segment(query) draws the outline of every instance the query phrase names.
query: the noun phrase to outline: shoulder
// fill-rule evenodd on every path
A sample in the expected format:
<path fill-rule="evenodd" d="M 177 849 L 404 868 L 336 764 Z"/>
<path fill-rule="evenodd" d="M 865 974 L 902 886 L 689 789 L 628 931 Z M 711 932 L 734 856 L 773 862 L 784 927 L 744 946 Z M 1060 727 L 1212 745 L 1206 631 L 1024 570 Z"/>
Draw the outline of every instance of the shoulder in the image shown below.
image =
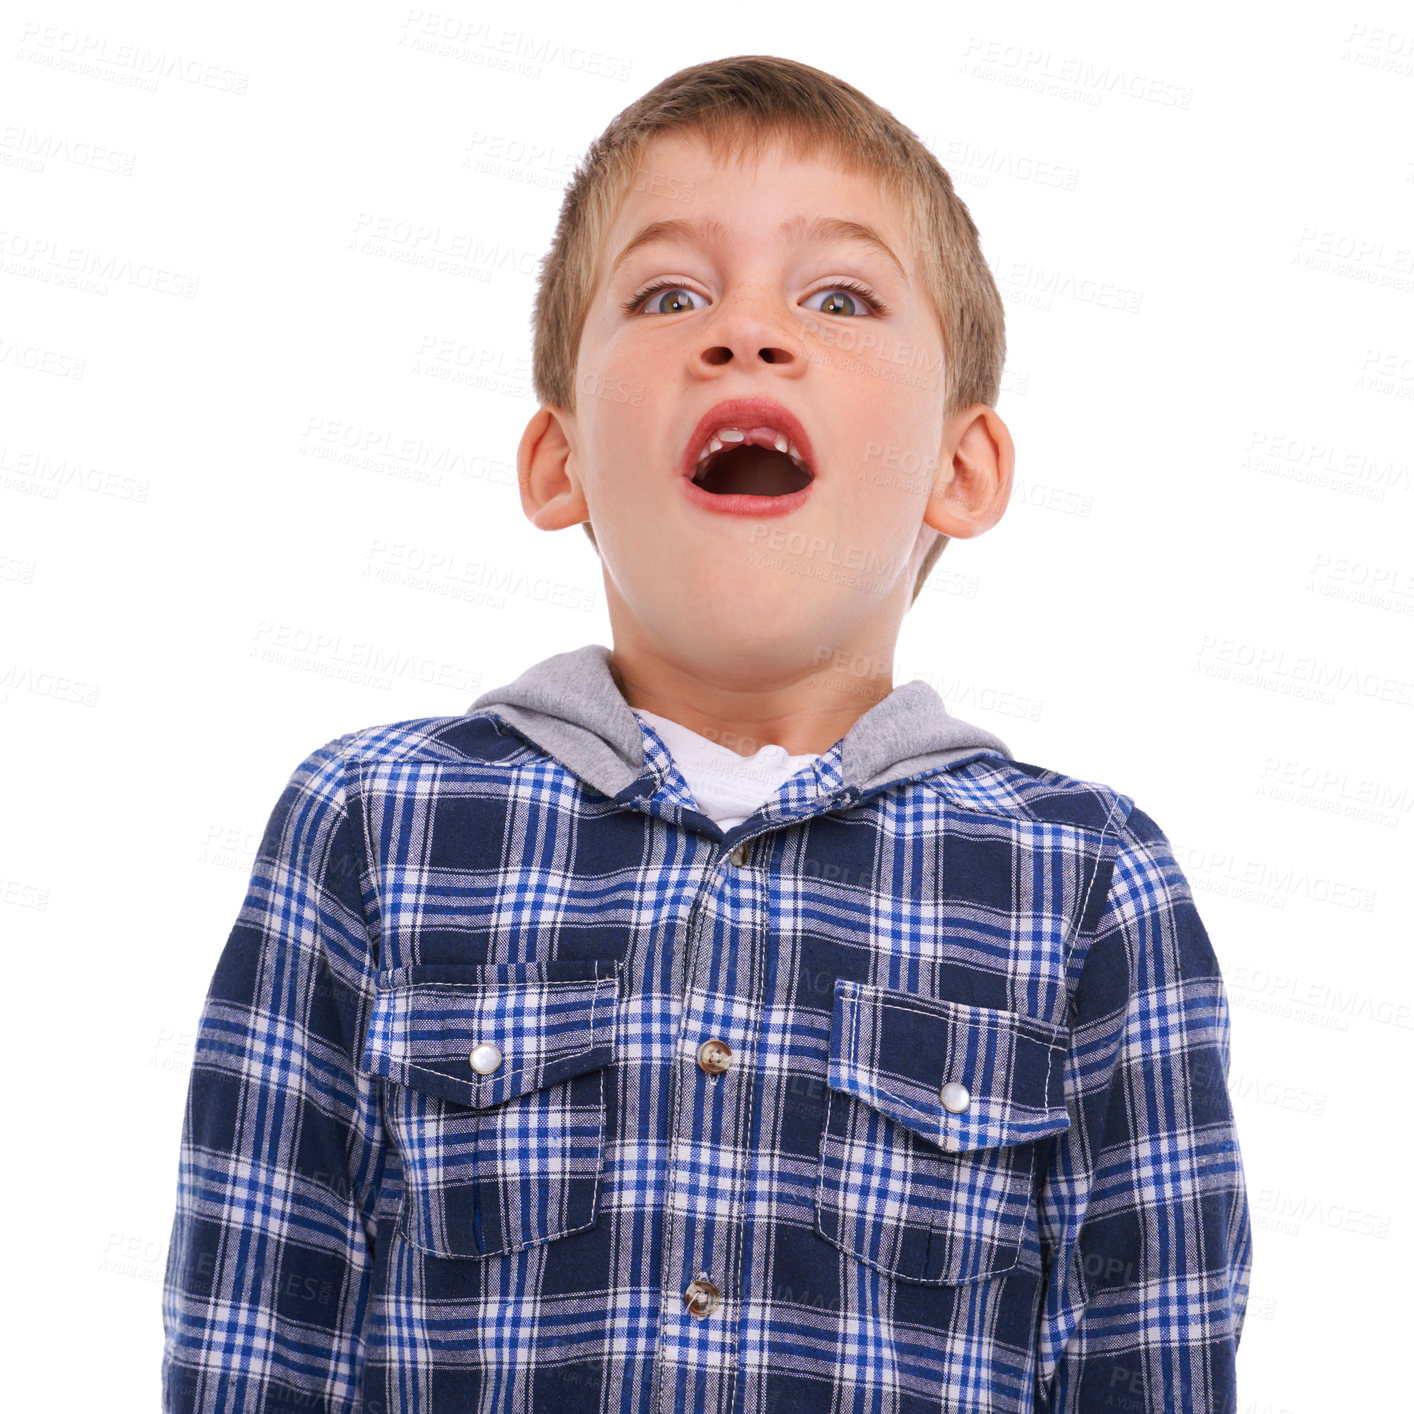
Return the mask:
<path fill-rule="evenodd" d="M 428 794 L 436 788 L 432 785 L 470 774 L 504 779 L 536 755 L 522 738 L 503 730 L 490 712 L 407 718 L 365 726 L 326 739 L 304 753 L 289 772 L 267 831 L 283 832 L 291 821 L 332 822 L 347 816 L 354 801 L 367 805 L 375 800 L 405 793 Z"/>
<path fill-rule="evenodd" d="M 502 729 L 494 713 L 482 712 L 408 718 L 366 726 L 329 738 L 306 754 L 298 769 L 340 768 L 356 778 L 386 767 L 421 764 L 449 766 L 515 763 L 531 752 L 522 738 Z"/>
<path fill-rule="evenodd" d="M 1152 900 L 1158 894 L 1191 903 L 1191 890 L 1167 835 L 1155 820 L 1126 793 L 1110 785 L 1069 775 L 1053 768 L 989 754 L 927 780 L 954 805 L 979 814 L 1005 818 L 1040 835 L 1038 843 L 1067 847 L 1054 831 L 1061 826 L 1063 837 L 1086 839 L 1085 851 L 1097 865 L 1095 901 L 1117 890 L 1121 896 Z"/>
<path fill-rule="evenodd" d="M 989 822 L 983 833 L 994 837 L 1000 830 L 1014 856 L 1023 851 L 1028 860 L 1073 861 L 1084 880 L 1078 912 L 1078 938 L 1100 938 L 1098 970 L 1132 982 L 1142 964 L 1151 974 L 1205 978 L 1217 976 L 1216 960 L 1196 908 L 1189 883 L 1162 828 L 1128 794 L 1108 784 L 1076 777 L 1049 767 L 988 753 L 926 780 L 954 806 Z M 1074 956 L 1078 966 L 1096 949 L 1077 943 Z"/>
<path fill-rule="evenodd" d="M 927 783 L 961 809 L 1041 826 L 1067 826 L 1118 841 L 1125 837 L 1131 821 L 1139 814 L 1131 797 L 1107 784 L 1077 777 L 1052 768 L 990 753 L 928 778 Z"/>

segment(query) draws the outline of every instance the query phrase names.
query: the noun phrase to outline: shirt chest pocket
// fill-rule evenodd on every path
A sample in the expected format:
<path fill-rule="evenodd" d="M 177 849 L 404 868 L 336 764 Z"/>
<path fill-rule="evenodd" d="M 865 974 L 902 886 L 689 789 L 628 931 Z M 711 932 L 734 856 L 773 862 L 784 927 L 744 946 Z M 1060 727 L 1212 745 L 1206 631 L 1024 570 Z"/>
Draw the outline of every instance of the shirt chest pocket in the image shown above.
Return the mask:
<path fill-rule="evenodd" d="M 606 1068 L 613 1064 L 619 1005 L 619 962 L 612 960 L 565 960 L 523 964 L 409 966 L 380 973 L 363 1055 L 364 1071 L 385 1078 L 387 1122 L 401 1154 L 404 1188 L 399 1230 L 412 1245 L 441 1258 L 488 1257 L 552 1240 L 594 1225 L 603 1168 Z"/>
<path fill-rule="evenodd" d="M 925 1283 L 965 1283 L 998 1275 L 1038 1255 L 1034 1183 L 1038 1150 L 1044 1141 L 1070 1127 L 1063 1096 L 1067 1031 L 1026 1016 L 840 979 L 835 984 L 816 1198 L 816 1225 L 820 1234 L 855 1258 L 896 1278 Z"/>

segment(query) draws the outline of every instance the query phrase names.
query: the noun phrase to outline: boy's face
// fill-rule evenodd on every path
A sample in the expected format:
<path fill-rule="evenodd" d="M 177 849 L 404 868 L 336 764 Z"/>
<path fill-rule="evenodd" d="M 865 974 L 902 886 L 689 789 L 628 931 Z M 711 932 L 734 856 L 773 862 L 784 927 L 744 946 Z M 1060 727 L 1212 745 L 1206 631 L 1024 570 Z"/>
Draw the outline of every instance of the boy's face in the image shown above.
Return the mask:
<path fill-rule="evenodd" d="M 615 642 L 750 679 L 753 665 L 809 667 L 843 647 L 889 660 L 919 564 L 938 531 L 965 536 L 986 528 L 1002 512 L 1010 482 L 1010 442 L 996 414 L 979 405 L 943 422 L 943 340 L 900 215 L 868 176 L 845 173 L 824 156 L 795 162 L 779 142 L 764 150 L 760 163 L 716 163 L 698 137 L 674 133 L 655 140 L 605 244 L 578 355 L 576 411 L 540 410 L 520 447 L 526 513 L 546 529 L 591 520 L 603 565 Z M 805 456 L 814 477 L 796 494 L 716 496 L 691 484 L 704 429 L 779 427 Z M 784 457 L 737 452 L 704 484 L 787 492 L 806 479 Z M 869 227 L 888 250 L 838 230 L 798 237 L 787 227 L 819 221 Z M 959 485 L 960 459 L 986 462 L 991 447 L 991 485 Z M 735 399 L 764 400 L 782 411 L 714 412 Z M 636 242 L 650 223 L 686 222 L 687 229 Z"/>

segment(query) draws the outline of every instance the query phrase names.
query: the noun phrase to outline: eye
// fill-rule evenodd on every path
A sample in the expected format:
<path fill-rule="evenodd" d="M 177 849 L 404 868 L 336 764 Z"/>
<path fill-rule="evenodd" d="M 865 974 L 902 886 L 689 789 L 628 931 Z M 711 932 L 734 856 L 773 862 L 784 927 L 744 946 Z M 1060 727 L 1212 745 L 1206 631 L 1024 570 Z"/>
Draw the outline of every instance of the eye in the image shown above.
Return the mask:
<path fill-rule="evenodd" d="M 646 313 L 660 315 L 690 312 L 697 307 L 695 302 L 704 298 L 682 284 L 663 279 L 644 287 L 621 303 L 621 308 L 630 313 L 636 313 L 641 309 Z M 858 282 L 848 280 L 835 283 L 806 297 L 807 301 L 827 296 L 827 307 L 805 305 L 817 312 L 857 318 L 866 310 L 874 315 L 888 315 L 889 309 L 869 288 Z M 664 300 L 672 296 L 672 308 L 663 308 Z"/>
<path fill-rule="evenodd" d="M 669 314 L 683 312 L 688 312 L 689 307 L 684 304 L 681 296 L 690 296 L 694 301 L 700 297 L 684 286 L 661 280 L 642 289 L 622 303 L 621 307 L 631 313 L 636 311 L 648 300 L 649 308 L 647 312 L 655 314 Z M 671 294 L 679 297 L 675 302 L 675 307 L 667 309 L 661 307 L 662 297 Z M 658 299 L 650 300 L 650 296 L 659 295 Z"/>
<path fill-rule="evenodd" d="M 845 281 L 834 284 L 816 292 L 806 299 L 813 300 L 822 296 L 826 296 L 826 307 L 806 305 L 821 313 L 857 316 L 859 304 L 866 306 L 871 313 L 878 315 L 888 313 L 887 307 L 865 286 L 853 281 Z"/>

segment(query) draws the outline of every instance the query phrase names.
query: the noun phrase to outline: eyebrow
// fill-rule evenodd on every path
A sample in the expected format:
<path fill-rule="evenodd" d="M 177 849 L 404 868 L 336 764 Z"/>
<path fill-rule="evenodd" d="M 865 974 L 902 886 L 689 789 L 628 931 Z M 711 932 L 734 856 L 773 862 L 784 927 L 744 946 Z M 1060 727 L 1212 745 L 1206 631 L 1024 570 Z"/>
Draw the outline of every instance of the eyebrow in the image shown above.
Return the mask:
<path fill-rule="evenodd" d="M 874 228 L 864 223 L 840 218 L 817 216 L 813 218 L 798 215 L 784 221 L 779 228 L 780 234 L 796 244 L 813 241 L 847 241 L 872 247 L 889 258 L 907 284 L 909 278 L 899 258 Z M 693 220 L 683 217 L 651 222 L 640 229 L 619 252 L 611 265 L 608 276 L 610 280 L 624 260 L 640 247 L 657 242 L 693 242 L 706 244 L 724 239 L 728 233 L 726 226 L 716 219 Z"/>

